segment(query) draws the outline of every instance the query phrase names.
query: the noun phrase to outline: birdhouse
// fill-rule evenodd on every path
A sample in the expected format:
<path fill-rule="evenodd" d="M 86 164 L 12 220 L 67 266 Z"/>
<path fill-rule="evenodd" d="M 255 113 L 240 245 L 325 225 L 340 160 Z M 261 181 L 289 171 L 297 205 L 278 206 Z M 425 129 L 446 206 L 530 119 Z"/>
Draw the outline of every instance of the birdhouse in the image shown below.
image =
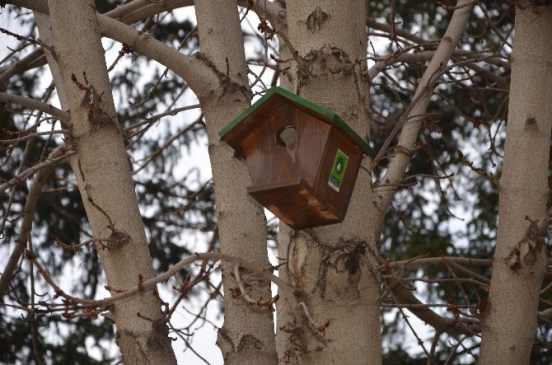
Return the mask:
<path fill-rule="evenodd" d="M 374 157 L 373 149 L 359 136 L 336 114 L 326 109 L 281 88 L 274 87 L 221 131 L 219 137 L 244 157 L 248 166 L 252 184 L 247 190 L 249 194 L 281 220 L 294 229 L 302 229 L 341 222 L 345 216 L 364 153 Z"/>

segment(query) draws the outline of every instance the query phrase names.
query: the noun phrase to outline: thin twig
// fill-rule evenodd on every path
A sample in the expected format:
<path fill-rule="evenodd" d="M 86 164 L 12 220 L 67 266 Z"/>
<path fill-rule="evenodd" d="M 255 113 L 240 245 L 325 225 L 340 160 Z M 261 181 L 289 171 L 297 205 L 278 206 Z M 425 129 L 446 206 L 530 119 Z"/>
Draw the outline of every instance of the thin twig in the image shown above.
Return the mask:
<path fill-rule="evenodd" d="M 49 158 L 45 161 L 35 165 L 24 171 L 0 186 L 0 193 L 3 192 L 9 188 L 26 180 L 30 176 L 35 173 L 45 168 L 52 167 L 64 162 L 67 158 L 77 153 L 75 152 L 77 151 L 69 150 L 63 147 L 57 147 L 60 148 L 61 155 L 53 158 Z"/>
<path fill-rule="evenodd" d="M 59 118 L 62 122 L 67 123 L 70 121 L 70 114 L 59 109 L 49 104 L 41 102 L 37 100 L 30 98 L 11 94 L 3 92 L 0 92 L 0 101 L 12 103 L 27 107 L 33 109 L 39 110 L 45 113 Z"/>
<path fill-rule="evenodd" d="M 21 256 L 24 251 L 28 241 L 32 227 L 36 205 L 46 178 L 53 170 L 57 163 L 62 161 L 68 156 L 67 149 L 59 147 L 52 151 L 45 162 L 34 166 L 35 168 L 42 164 L 42 168 L 33 170 L 38 172 L 31 186 L 26 202 L 19 233 L 16 244 L 0 277 L 0 295 L 2 295 L 10 282 L 14 271 Z"/>

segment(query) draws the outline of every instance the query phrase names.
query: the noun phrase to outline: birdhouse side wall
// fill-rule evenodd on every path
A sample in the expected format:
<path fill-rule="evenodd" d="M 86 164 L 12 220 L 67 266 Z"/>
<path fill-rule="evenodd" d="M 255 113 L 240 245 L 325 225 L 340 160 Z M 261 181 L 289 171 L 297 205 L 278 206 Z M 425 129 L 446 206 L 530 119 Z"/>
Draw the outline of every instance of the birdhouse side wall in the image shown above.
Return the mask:
<path fill-rule="evenodd" d="M 338 212 L 342 220 L 345 216 L 356 180 L 362 159 L 363 154 L 361 150 L 357 145 L 353 143 L 338 129 L 334 127 L 331 130 L 325 150 L 315 180 L 314 190 L 323 202 L 333 210 Z M 343 165 L 340 171 L 339 162 Z"/>

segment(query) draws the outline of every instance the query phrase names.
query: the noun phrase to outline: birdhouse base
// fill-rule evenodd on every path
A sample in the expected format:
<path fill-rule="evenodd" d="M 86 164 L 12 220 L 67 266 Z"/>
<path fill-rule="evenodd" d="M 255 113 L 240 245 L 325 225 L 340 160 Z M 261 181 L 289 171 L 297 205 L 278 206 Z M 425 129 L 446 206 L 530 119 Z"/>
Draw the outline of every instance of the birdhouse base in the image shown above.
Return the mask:
<path fill-rule="evenodd" d="M 327 225 L 341 222 L 343 219 L 343 215 L 322 197 L 316 195 L 314 191 L 303 178 L 291 180 L 270 184 L 253 186 L 246 188 L 249 194 L 281 220 L 292 228 L 297 230 L 311 227 Z"/>

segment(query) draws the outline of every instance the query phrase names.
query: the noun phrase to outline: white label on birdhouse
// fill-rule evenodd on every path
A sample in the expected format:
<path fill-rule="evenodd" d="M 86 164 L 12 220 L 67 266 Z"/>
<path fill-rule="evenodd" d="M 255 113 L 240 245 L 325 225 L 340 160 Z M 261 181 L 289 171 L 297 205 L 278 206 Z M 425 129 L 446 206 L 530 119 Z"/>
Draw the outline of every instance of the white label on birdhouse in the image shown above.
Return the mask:
<path fill-rule="evenodd" d="M 345 155 L 342 151 L 338 149 L 336 154 L 328 183 L 328 185 L 334 189 L 335 191 L 339 192 L 343 179 L 345 172 L 346 167 L 349 159 L 347 155 Z"/>

